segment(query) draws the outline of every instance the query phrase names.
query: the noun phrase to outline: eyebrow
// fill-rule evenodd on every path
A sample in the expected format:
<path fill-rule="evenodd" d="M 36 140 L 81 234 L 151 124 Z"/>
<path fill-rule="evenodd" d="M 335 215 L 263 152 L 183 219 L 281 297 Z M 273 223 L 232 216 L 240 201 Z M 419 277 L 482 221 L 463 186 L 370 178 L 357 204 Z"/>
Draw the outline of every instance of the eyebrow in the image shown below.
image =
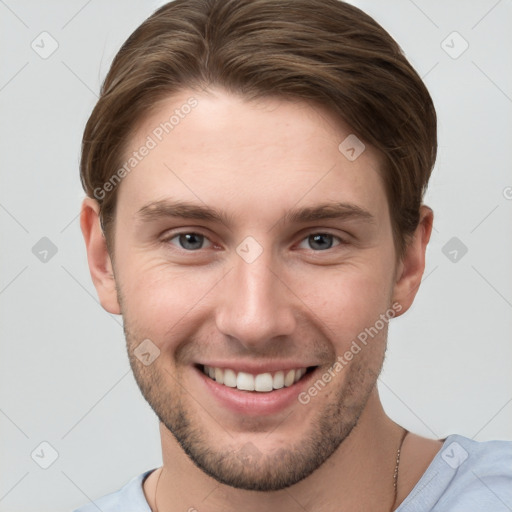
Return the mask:
<path fill-rule="evenodd" d="M 233 214 L 228 215 L 225 211 L 212 208 L 205 205 L 181 201 L 174 201 L 166 199 L 148 203 L 138 210 L 136 217 L 143 222 L 149 222 L 165 218 L 179 218 L 215 222 L 229 225 L 233 218 Z M 338 202 L 331 202 L 309 207 L 294 208 L 286 212 L 278 223 L 306 223 L 321 220 L 352 220 L 364 222 L 371 224 L 376 224 L 376 219 L 370 212 L 354 204 Z"/>
<path fill-rule="evenodd" d="M 283 222 L 288 223 L 303 223 L 320 220 L 327 220 L 331 219 L 340 220 L 357 220 L 372 224 L 376 223 L 375 217 L 368 211 L 354 204 L 337 202 L 323 204 L 311 207 L 297 208 L 289 211 L 284 215 Z"/>
<path fill-rule="evenodd" d="M 136 217 L 144 222 L 149 222 L 165 218 L 180 218 L 215 222 L 227 224 L 230 218 L 225 212 L 216 210 L 205 205 L 201 205 L 182 201 L 158 200 L 147 204 L 138 210 Z"/>

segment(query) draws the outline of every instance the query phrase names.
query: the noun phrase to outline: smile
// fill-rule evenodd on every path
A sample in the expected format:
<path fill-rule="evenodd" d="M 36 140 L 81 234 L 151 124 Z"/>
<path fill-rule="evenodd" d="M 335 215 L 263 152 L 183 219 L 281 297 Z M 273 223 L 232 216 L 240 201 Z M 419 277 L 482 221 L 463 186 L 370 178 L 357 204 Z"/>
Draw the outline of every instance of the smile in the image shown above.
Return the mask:
<path fill-rule="evenodd" d="M 226 369 L 202 365 L 202 372 L 218 383 L 231 388 L 236 388 L 242 391 L 253 391 L 262 393 L 266 393 L 286 387 L 289 387 L 303 378 L 305 374 L 314 369 L 315 367 L 306 367 L 287 370 L 280 370 L 272 372 L 259 373 L 255 375 L 245 372 L 235 372 L 234 370 L 227 368 Z"/>

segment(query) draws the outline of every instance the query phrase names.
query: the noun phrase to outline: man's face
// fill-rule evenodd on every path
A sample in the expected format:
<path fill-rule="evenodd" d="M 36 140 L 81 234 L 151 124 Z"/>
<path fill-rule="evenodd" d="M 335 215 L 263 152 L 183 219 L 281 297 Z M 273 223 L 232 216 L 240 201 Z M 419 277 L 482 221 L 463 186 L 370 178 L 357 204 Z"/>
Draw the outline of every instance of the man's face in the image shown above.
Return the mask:
<path fill-rule="evenodd" d="M 272 99 L 250 102 L 218 90 L 199 94 L 186 91 L 167 100 L 138 128 L 125 159 L 152 138 L 157 144 L 124 179 L 119 188 L 114 244 L 114 271 L 131 365 L 144 397 L 198 467 L 221 482 L 244 489 L 276 490 L 296 483 L 316 470 L 337 448 L 354 427 L 372 392 L 384 358 L 387 323 L 375 323 L 392 307 L 396 274 L 395 256 L 389 212 L 376 152 L 369 146 L 352 162 L 338 147 L 352 132 L 325 110 L 302 103 Z M 344 358 L 342 368 L 331 372 L 330 382 L 313 393 L 307 392 L 352 346 L 359 335 L 371 326 L 373 335 L 351 360 Z M 154 130 L 194 95 L 198 104 L 187 113 L 160 142 Z M 149 354 L 159 356 L 147 366 L 133 352 L 145 339 Z M 250 374 L 238 376 L 238 385 L 282 387 L 273 391 L 249 391 L 231 387 L 238 372 Z M 289 387 L 281 382 L 297 367 L 310 370 Z M 204 365 L 219 368 L 215 376 L 229 385 L 216 381 L 203 372 Z M 200 208 L 218 212 L 223 218 L 197 215 Z M 177 202 L 195 207 L 179 209 L 180 216 L 172 216 Z"/>

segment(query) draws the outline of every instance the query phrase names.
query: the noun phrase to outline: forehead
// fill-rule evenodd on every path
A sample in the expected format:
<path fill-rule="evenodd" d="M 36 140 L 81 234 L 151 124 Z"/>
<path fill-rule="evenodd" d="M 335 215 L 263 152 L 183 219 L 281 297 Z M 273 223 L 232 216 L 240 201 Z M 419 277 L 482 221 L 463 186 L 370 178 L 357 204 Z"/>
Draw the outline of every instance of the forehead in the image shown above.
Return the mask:
<path fill-rule="evenodd" d="M 221 90 L 204 92 L 183 91 L 158 103 L 140 125 L 131 139 L 123 161 L 134 164 L 123 179 L 118 192 L 118 213 L 133 217 L 138 210 L 148 203 L 166 199 L 181 200 L 229 211 L 240 221 L 250 219 L 254 222 L 272 222 L 298 205 L 308 207 L 320 202 L 349 202 L 372 212 L 377 218 L 387 211 L 387 202 L 379 168 L 380 156 L 374 148 L 362 145 L 347 126 L 325 108 L 303 102 L 271 98 L 249 101 Z"/>

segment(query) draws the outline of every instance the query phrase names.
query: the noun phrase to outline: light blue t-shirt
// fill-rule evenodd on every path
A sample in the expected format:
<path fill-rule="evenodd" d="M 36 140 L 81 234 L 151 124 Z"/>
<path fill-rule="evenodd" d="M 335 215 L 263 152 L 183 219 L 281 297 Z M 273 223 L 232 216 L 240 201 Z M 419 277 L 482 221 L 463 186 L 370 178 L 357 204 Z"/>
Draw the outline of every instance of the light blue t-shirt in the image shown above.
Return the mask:
<path fill-rule="evenodd" d="M 418 482 L 396 512 L 512 512 L 512 441 L 496 441 L 478 442 L 459 435 L 450 435 L 445 440 L 442 447 Z M 142 485 L 145 479 L 155 469 L 151 469 L 133 478 L 118 491 L 105 496 L 74 511 L 81 512 L 152 512 L 145 497 Z"/>

